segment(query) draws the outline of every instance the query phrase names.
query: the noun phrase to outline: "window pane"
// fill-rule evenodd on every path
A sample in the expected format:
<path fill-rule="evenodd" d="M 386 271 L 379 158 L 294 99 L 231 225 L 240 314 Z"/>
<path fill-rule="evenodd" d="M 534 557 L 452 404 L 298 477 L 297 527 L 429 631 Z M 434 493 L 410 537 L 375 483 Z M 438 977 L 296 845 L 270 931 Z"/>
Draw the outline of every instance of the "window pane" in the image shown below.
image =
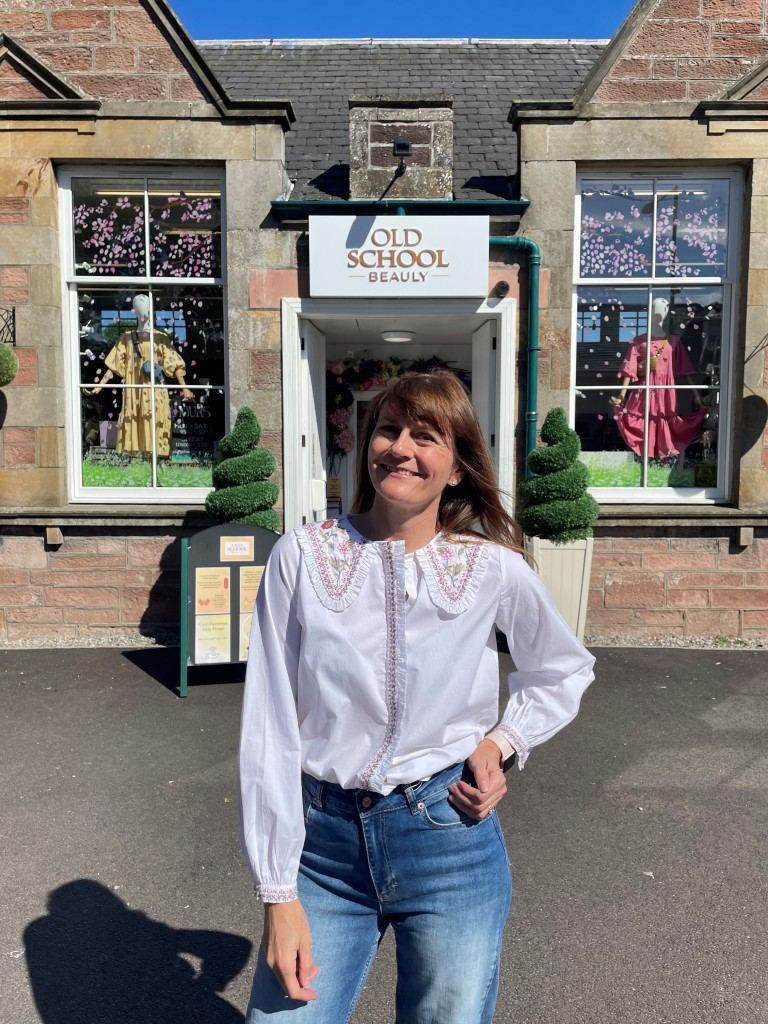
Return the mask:
<path fill-rule="evenodd" d="M 619 391 L 613 388 L 606 388 L 601 391 L 592 391 L 580 398 L 577 407 L 575 428 L 581 439 L 582 447 L 581 459 L 589 468 L 589 486 L 594 487 L 637 487 L 642 485 L 642 459 L 628 449 L 617 427 L 618 412 L 611 399 L 618 401 Z"/>
<path fill-rule="evenodd" d="M 211 487 L 214 456 L 218 454 L 218 445 L 225 432 L 225 411 L 224 390 L 219 388 L 196 391 L 196 402 L 184 401 L 180 389 L 170 389 L 172 426 L 171 452 L 170 459 L 158 463 L 158 485 L 164 487 Z"/>
<path fill-rule="evenodd" d="M 716 277 L 725 275 L 729 184 L 727 179 L 717 180 L 689 181 L 684 184 L 671 182 L 660 182 L 658 186 L 656 232 L 657 276 L 694 277 Z"/>
<path fill-rule="evenodd" d="M 581 206 L 581 237 L 580 276 L 587 277 L 623 278 L 650 276 L 652 268 L 653 187 L 650 181 L 630 184 L 600 180 L 592 180 L 583 183 Z"/>
<path fill-rule="evenodd" d="M 143 179 L 115 179 L 75 178 L 72 184 L 75 271 L 77 275 L 101 275 L 108 276 L 145 274 L 145 258 L 144 189 Z"/>
<path fill-rule="evenodd" d="M 153 290 L 156 323 L 158 331 L 162 331 L 168 344 L 172 347 L 184 363 L 184 381 L 191 388 L 210 385 L 219 387 L 224 385 L 224 330 L 222 289 L 193 287 L 174 288 L 162 287 Z"/>
<path fill-rule="evenodd" d="M 181 188 L 177 179 L 149 179 L 150 257 L 150 272 L 153 276 L 201 278 L 218 277 L 221 273 L 221 195 L 218 181 L 190 181 Z"/>
<path fill-rule="evenodd" d="M 576 348 L 576 384 L 579 389 L 586 387 L 612 387 L 616 382 L 627 347 L 633 339 L 646 331 L 649 299 L 648 288 L 583 287 L 578 290 Z"/>
<path fill-rule="evenodd" d="M 719 386 L 722 340 L 723 288 L 718 285 L 667 290 L 654 290 L 654 296 L 670 301 L 669 322 L 670 333 L 679 337 L 687 359 L 693 367 L 693 375 L 696 383 Z"/>
<path fill-rule="evenodd" d="M 103 388 L 94 396 L 81 392 L 83 450 L 82 481 L 85 487 L 149 487 L 152 483 L 152 470 L 151 453 L 131 452 L 126 449 L 126 439 L 123 427 L 123 411 L 139 408 L 139 395 L 143 388 Z"/>

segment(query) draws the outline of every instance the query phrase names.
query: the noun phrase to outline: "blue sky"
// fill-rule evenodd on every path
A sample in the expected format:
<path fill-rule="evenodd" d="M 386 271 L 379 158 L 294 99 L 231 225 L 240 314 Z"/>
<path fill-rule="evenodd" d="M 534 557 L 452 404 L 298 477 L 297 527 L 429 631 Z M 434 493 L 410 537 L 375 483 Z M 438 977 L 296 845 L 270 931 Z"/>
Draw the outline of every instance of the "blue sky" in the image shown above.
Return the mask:
<path fill-rule="evenodd" d="M 551 0 L 513 4 L 490 3 L 480 4 L 457 0 L 419 0 L 415 3 L 373 4 L 359 0 L 355 3 L 319 3 L 315 0 L 295 0 L 291 3 L 277 2 L 255 4 L 250 0 L 228 0 L 212 6 L 209 0 L 171 0 L 171 5 L 193 39 L 401 37 L 411 38 L 456 37 L 492 38 L 610 38 L 633 6 L 633 0 L 608 0 L 586 5 L 569 0 Z"/>

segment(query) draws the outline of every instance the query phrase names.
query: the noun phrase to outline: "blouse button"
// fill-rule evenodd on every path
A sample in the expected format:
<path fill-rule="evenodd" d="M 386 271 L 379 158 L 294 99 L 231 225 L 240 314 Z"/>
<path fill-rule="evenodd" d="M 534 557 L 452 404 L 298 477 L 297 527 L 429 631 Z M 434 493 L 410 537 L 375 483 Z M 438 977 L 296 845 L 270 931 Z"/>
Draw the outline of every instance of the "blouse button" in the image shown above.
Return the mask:
<path fill-rule="evenodd" d="M 373 799 L 368 796 L 361 798 L 361 803 L 362 807 L 366 808 L 370 808 L 373 803 Z"/>

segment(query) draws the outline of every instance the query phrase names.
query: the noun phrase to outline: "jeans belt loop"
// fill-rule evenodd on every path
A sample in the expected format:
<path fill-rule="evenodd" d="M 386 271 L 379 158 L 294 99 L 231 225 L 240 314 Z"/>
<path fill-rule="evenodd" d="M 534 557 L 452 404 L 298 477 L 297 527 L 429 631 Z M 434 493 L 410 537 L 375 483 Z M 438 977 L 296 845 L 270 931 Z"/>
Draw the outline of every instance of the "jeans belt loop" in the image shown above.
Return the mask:
<path fill-rule="evenodd" d="M 314 808 L 318 810 L 323 810 L 323 797 L 326 783 L 321 780 L 316 780 L 315 784 L 312 788 L 312 796 L 311 801 Z"/>
<path fill-rule="evenodd" d="M 404 795 L 408 803 L 410 811 L 412 815 L 417 815 L 423 807 L 419 806 L 420 802 L 416 791 L 422 784 L 420 781 L 409 785 L 404 788 Z"/>

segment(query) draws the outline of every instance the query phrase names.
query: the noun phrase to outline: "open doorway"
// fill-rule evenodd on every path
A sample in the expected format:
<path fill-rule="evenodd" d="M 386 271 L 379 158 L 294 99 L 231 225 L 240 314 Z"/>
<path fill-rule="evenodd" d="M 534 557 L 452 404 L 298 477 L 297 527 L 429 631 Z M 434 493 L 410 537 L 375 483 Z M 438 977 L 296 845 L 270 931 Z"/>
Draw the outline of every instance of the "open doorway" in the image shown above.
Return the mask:
<path fill-rule="evenodd" d="M 357 439 L 367 403 L 388 379 L 408 369 L 447 364 L 468 386 L 504 490 L 512 489 L 516 307 L 514 300 L 473 302 L 459 299 L 428 302 L 283 299 L 282 310 L 284 446 L 284 503 L 286 528 L 348 511 L 354 490 Z"/>

